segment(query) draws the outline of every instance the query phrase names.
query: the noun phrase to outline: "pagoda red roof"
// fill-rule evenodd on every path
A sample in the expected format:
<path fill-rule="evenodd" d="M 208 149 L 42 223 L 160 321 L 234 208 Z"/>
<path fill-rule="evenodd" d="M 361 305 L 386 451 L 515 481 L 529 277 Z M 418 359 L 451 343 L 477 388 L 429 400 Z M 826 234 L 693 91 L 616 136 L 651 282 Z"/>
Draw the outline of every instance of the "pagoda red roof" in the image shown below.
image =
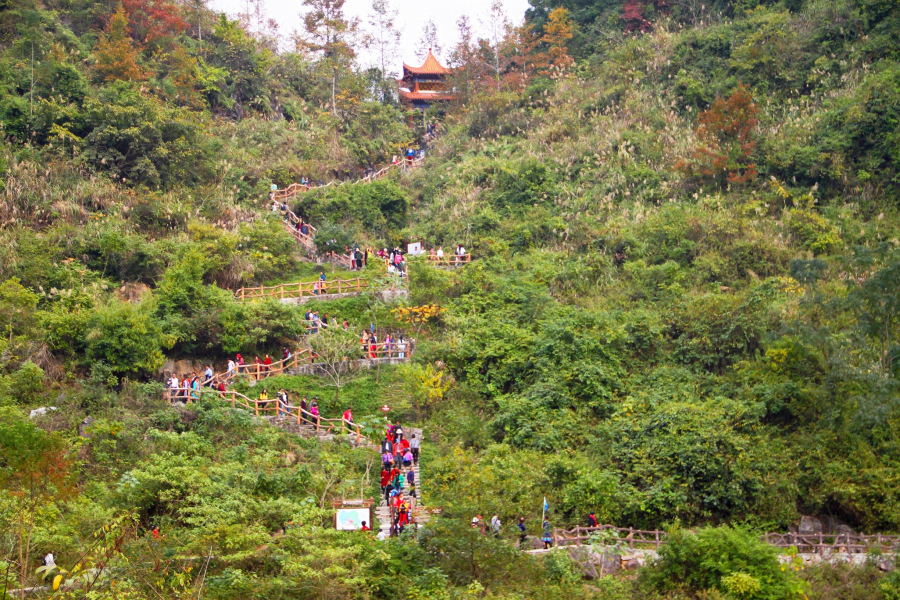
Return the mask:
<path fill-rule="evenodd" d="M 404 71 L 416 75 L 443 75 L 450 74 L 451 71 L 440 64 L 429 48 L 429 50 L 426 59 L 420 67 L 414 67 L 403 63 Z"/>

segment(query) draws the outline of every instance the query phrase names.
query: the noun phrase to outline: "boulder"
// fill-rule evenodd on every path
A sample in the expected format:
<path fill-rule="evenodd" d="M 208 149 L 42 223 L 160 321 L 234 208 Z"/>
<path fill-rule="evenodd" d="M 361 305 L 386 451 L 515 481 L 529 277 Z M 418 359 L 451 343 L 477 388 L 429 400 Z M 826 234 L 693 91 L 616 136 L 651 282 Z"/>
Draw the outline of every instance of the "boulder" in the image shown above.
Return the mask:
<path fill-rule="evenodd" d="M 89 438 L 90 436 L 87 431 L 88 429 L 95 420 L 90 416 L 88 416 L 79 424 L 78 429 L 79 436 L 83 438 Z"/>
<path fill-rule="evenodd" d="M 853 535 L 855 534 L 854 530 L 845 524 L 840 524 L 834 529 L 834 533 L 841 535 Z"/>
<path fill-rule="evenodd" d="M 48 407 L 41 407 L 30 411 L 29 418 L 33 419 L 40 416 L 45 416 L 51 411 L 55 411 L 58 409 L 54 406 L 50 406 Z"/>
<path fill-rule="evenodd" d="M 611 549 L 604 549 L 604 552 L 593 552 L 593 558 L 596 566 L 602 576 L 614 574 L 620 571 L 622 567 L 621 555 Z"/>
<path fill-rule="evenodd" d="M 595 562 L 593 549 L 589 546 L 571 546 L 568 550 L 568 554 L 571 560 L 579 565 L 584 578 L 590 580 L 594 580 L 599 578 L 599 574 Z"/>
<path fill-rule="evenodd" d="M 823 524 L 819 519 L 809 516 L 802 516 L 799 524 L 798 533 L 802 535 L 809 535 L 823 533 Z"/>
<path fill-rule="evenodd" d="M 637 555 L 624 555 L 620 557 L 621 568 L 625 570 L 635 570 L 641 567 L 644 561 L 642 557 Z"/>

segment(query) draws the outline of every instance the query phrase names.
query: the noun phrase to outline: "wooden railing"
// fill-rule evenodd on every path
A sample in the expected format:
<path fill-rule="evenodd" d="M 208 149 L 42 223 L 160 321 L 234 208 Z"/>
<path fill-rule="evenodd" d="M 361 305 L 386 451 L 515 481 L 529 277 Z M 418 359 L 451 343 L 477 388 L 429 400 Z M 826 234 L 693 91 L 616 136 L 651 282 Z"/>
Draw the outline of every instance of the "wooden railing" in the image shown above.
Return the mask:
<path fill-rule="evenodd" d="M 360 425 L 342 418 L 334 419 L 328 419 L 318 416 L 297 406 L 289 405 L 279 408 L 278 398 L 263 399 L 252 399 L 245 395 L 232 390 L 222 391 L 208 390 L 206 394 L 212 394 L 222 400 L 231 404 L 233 408 L 243 408 L 253 413 L 257 417 L 277 417 L 282 415 L 296 420 L 298 425 L 309 425 L 315 429 L 316 435 L 334 433 L 344 431 L 348 434 L 355 434 L 357 443 L 364 441 L 376 445 L 362 434 Z M 166 389 L 164 397 L 170 403 L 177 401 L 187 403 L 193 402 L 198 399 L 189 388 Z"/>
<path fill-rule="evenodd" d="M 267 298 L 287 299 L 308 297 L 312 298 L 334 294 L 358 293 L 363 291 L 370 286 L 367 281 L 361 278 L 356 279 L 288 283 L 271 286 L 266 286 L 247 288 L 241 288 L 235 291 L 236 298 L 240 300 Z"/>
<path fill-rule="evenodd" d="M 333 186 L 338 187 L 347 184 L 351 185 L 355 184 L 371 182 L 385 177 L 390 171 L 395 169 L 402 170 L 418 167 L 424 162 L 424 157 L 413 159 L 411 166 L 405 156 L 400 162 L 386 166 L 381 169 L 361 178 L 354 180 L 333 180 L 324 185 L 304 184 L 294 183 L 283 189 L 274 191 L 271 196 L 273 200 L 286 200 L 291 198 L 298 193 L 308 191 L 314 189 L 324 189 Z"/>
<path fill-rule="evenodd" d="M 292 225 L 288 222 L 283 222 L 286 229 L 295 239 L 299 243 L 305 247 L 307 251 L 314 252 L 315 246 L 313 238 L 315 231 L 310 225 L 309 230 L 310 233 L 307 234 L 297 229 L 295 225 Z"/>
<path fill-rule="evenodd" d="M 830 534 L 766 533 L 762 539 L 772 545 L 778 547 L 797 547 L 798 552 L 819 553 L 825 551 L 849 553 L 863 553 L 877 551 L 894 553 L 900 550 L 900 536 L 879 534 L 871 535 L 847 533 L 843 534 Z"/>
<path fill-rule="evenodd" d="M 891 535 L 877 534 L 873 535 L 855 534 L 829 534 L 767 533 L 760 538 L 773 546 L 780 548 L 796 547 L 800 553 L 821 553 L 827 551 L 835 553 L 859 553 L 874 552 L 890 553 L 900 551 L 900 535 Z M 667 541 L 668 533 L 660 530 L 644 530 L 616 527 L 612 525 L 601 525 L 597 527 L 576 527 L 570 530 L 554 529 L 553 538 L 556 546 L 579 545 L 589 541 L 594 534 L 611 531 L 615 532 L 616 537 L 610 537 L 609 542 L 627 545 L 631 549 L 640 546 L 657 548 Z"/>
<path fill-rule="evenodd" d="M 289 358 L 280 360 L 267 365 L 255 362 L 236 365 L 234 370 L 221 373 L 215 373 L 213 377 L 202 382 L 201 388 L 218 387 L 220 383 L 229 386 L 233 385 L 237 380 L 242 378 L 257 381 L 282 374 L 287 371 L 295 370 L 302 366 L 324 364 L 315 360 L 319 357 L 308 348 L 299 348 Z M 376 343 L 374 350 L 369 343 L 364 344 L 360 339 L 359 358 L 347 357 L 348 368 L 352 367 L 352 362 L 359 360 L 386 359 L 396 359 L 407 360 L 415 350 L 415 340 L 408 339 L 403 342 L 405 346 L 402 350 L 398 348 L 396 340 L 390 347 L 383 341 Z M 191 398 L 195 398 L 199 391 L 184 387 L 172 388 L 167 386 L 165 396 L 169 400 L 189 401 Z M 233 393 L 227 391 L 218 393 Z"/>
<path fill-rule="evenodd" d="M 444 256 L 428 255 L 427 258 L 432 265 L 436 266 L 450 266 L 455 267 L 471 263 L 471 254 L 466 254 L 464 255 L 448 255 Z"/>
<path fill-rule="evenodd" d="M 576 527 L 572 530 L 554 529 L 553 538 L 556 546 L 575 545 L 581 545 L 590 539 L 592 534 L 610 531 L 614 531 L 617 536 L 616 541 L 627 544 L 633 550 L 636 544 L 658 547 L 666 540 L 667 532 L 658 530 L 639 530 L 631 528 L 622 528 L 611 525 L 601 525 L 597 527 Z"/>

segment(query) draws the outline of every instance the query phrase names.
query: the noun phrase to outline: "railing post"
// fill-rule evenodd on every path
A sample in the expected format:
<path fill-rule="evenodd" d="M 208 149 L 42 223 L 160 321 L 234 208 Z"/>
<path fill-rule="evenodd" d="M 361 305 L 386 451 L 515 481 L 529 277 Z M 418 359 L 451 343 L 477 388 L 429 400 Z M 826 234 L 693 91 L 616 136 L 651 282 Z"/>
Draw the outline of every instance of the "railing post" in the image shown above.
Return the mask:
<path fill-rule="evenodd" d="M 254 400 L 254 405 L 255 413 L 256 417 L 259 417 L 259 402 L 257 399 L 255 402 Z"/>

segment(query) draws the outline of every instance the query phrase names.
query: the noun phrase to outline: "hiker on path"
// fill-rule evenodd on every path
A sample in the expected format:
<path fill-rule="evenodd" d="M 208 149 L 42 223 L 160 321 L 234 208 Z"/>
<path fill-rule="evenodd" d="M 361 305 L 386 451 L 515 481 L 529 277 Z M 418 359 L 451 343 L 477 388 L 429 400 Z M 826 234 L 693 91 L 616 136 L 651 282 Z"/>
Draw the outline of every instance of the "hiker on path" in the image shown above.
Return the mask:
<path fill-rule="evenodd" d="M 286 391 L 282 387 L 279 391 L 277 395 L 278 411 L 278 415 L 286 417 L 290 415 L 288 395 Z"/>
<path fill-rule="evenodd" d="M 589 515 L 587 521 L 587 526 L 593 528 L 599 527 L 598 526 L 598 522 L 596 518 L 595 513 L 592 511 Z"/>
<path fill-rule="evenodd" d="M 342 419 L 347 429 L 348 433 L 352 433 L 353 420 L 352 413 L 350 407 L 344 411 Z"/>
<path fill-rule="evenodd" d="M 520 548 L 524 546 L 526 542 L 527 536 L 527 532 L 525 522 L 525 517 L 523 516 L 519 518 L 519 522 L 517 526 L 519 531 L 519 544 Z"/>
<path fill-rule="evenodd" d="M 314 425 L 318 426 L 319 422 L 319 412 L 318 407 L 317 396 L 314 396 L 311 402 L 310 408 L 310 412 L 312 416 L 313 422 Z"/>
<path fill-rule="evenodd" d="M 544 545 L 544 549 L 552 548 L 553 543 L 550 524 L 548 519 L 545 517 L 542 524 L 542 536 L 541 540 Z"/>
<path fill-rule="evenodd" d="M 420 440 L 416 438 L 416 434 L 412 434 L 410 439 L 409 446 L 413 456 L 413 463 L 418 467 L 420 444 Z"/>
<path fill-rule="evenodd" d="M 500 538 L 500 532 L 502 524 L 497 514 L 492 516 L 491 523 L 491 531 L 492 535 L 496 538 Z"/>
<path fill-rule="evenodd" d="M 386 488 L 390 483 L 390 471 L 383 461 L 383 466 L 381 471 L 380 478 L 381 491 L 383 495 Z"/>

